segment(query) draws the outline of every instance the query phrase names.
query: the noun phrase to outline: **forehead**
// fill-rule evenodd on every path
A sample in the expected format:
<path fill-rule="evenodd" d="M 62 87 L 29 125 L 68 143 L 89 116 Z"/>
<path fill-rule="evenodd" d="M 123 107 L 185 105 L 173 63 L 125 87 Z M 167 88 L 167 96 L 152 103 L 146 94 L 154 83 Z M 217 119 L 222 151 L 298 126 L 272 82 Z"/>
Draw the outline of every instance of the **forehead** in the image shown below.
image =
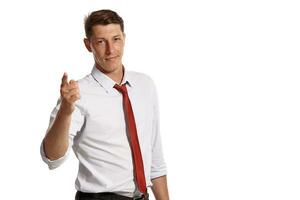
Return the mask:
<path fill-rule="evenodd" d="M 96 25 L 92 27 L 92 35 L 98 37 L 106 37 L 118 35 L 122 34 L 122 32 L 121 28 L 119 24 L 109 24 L 107 25 Z"/>

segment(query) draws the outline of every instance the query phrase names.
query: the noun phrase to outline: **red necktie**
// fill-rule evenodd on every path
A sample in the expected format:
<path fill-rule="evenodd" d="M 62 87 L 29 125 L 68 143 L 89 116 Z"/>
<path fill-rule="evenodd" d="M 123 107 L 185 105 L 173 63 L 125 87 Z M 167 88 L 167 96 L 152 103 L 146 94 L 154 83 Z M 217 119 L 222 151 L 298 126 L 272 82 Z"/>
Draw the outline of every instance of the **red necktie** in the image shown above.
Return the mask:
<path fill-rule="evenodd" d="M 127 87 L 126 89 L 126 84 L 121 85 L 115 84 L 114 88 L 121 92 L 123 97 L 123 102 L 125 117 L 127 121 L 127 126 L 129 134 L 131 150 L 132 152 L 134 168 L 135 177 L 139 191 L 143 193 L 144 194 L 146 194 L 146 184 L 144 170 L 142 157 L 138 138 L 136 126 L 133 112 L 129 97 L 128 96 Z"/>

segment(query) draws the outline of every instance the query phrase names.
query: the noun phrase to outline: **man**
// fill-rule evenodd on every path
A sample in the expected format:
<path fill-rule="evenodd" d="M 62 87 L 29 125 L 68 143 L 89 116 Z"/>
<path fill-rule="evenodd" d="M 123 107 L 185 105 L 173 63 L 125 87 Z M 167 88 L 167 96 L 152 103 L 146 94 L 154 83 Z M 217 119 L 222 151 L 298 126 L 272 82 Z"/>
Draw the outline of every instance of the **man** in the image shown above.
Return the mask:
<path fill-rule="evenodd" d="M 85 20 L 85 30 L 86 36 L 84 43 L 88 51 L 93 54 L 95 64 L 90 74 L 78 81 L 69 80 L 66 72 L 63 76 L 60 90 L 61 96 L 51 115 L 49 127 L 41 146 L 41 154 L 43 159 L 52 170 L 62 164 L 68 155 L 71 147 L 79 161 L 79 171 L 76 181 L 76 200 L 101 199 L 123 200 L 128 199 L 148 199 L 147 187 L 151 187 L 156 200 L 169 200 L 167 185 L 166 166 L 163 158 L 159 128 L 159 114 L 156 90 L 152 81 L 147 75 L 137 72 L 127 71 L 122 64 L 122 60 L 125 37 L 123 20 L 116 12 L 109 10 L 100 10 L 91 13 Z"/>

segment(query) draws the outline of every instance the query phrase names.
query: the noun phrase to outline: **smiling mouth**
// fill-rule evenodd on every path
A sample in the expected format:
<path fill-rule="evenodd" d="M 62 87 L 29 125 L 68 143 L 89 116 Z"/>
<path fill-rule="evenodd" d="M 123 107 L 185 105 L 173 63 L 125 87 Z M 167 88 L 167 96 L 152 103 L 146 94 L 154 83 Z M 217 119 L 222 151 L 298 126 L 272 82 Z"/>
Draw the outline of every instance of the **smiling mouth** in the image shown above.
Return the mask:
<path fill-rule="evenodd" d="M 108 61 L 116 59 L 118 56 L 114 56 L 116 57 L 106 58 L 104 59 L 107 61 Z"/>

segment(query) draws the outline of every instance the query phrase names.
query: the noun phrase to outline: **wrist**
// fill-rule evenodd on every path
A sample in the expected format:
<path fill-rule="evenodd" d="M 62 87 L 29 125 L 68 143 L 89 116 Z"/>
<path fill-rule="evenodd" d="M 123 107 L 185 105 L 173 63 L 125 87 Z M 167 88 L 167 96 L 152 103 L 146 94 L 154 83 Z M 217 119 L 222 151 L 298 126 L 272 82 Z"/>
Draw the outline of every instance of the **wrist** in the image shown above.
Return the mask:
<path fill-rule="evenodd" d="M 71 116 L 74 110 L 74 106 L 72 105 L 68 105 L 64 103 L 62 103 L 59 110 L 59 114 L 67 117 Z"/>

